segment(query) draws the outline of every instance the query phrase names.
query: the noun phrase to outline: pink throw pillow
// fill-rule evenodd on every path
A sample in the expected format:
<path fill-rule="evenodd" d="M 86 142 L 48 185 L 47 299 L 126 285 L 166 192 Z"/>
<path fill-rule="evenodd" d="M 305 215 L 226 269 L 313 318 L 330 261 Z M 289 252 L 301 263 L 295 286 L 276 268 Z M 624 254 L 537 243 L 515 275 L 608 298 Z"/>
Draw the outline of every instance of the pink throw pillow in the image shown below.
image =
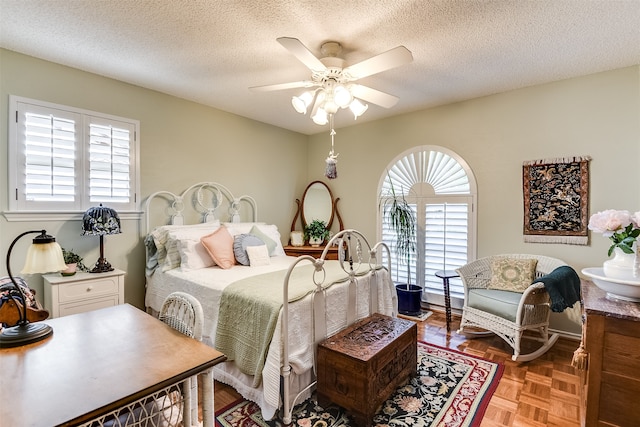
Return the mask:
<path fill-rule="evenodd" d="M 213 260 L 218 266 L 224 269 L 230 269 L 235 263 L 233 247 L 234 238 L 229 232 L 225 226 L 219 228 L 211 234 L 204 236 L 200 239 L 202 243 Z"/>

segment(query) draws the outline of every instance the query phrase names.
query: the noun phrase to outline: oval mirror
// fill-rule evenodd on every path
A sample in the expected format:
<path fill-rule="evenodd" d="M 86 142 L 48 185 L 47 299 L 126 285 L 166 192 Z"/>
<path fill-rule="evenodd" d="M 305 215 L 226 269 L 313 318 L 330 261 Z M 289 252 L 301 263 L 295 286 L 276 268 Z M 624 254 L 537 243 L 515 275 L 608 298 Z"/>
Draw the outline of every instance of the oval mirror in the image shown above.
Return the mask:
<path fill-rule="evenodd" d="M 333 197 L 331 192 L 327 185 L 321 181 L 314 181 L 307 186 L 302 199 L 302 222 L 304 227 L 311 222 L 316 219 L 323 221 L 327 224 L 327 228 L 331 228 L 334 212 Z"/>

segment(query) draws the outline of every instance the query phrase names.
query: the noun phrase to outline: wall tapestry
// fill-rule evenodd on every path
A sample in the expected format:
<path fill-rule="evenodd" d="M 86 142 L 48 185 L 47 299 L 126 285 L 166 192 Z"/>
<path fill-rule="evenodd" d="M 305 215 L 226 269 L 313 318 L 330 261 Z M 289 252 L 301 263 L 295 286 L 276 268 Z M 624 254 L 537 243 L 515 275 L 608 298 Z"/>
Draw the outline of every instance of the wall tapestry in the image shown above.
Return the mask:
<path fill-rule="evenodd" d="M 564 158 L 529 161 L 523 163 L 524 221 L 524 241 L 539 243 L 562 243 L 580 245 L 588 245 L 588 239 L 589 171 L 590 156 Z"/>

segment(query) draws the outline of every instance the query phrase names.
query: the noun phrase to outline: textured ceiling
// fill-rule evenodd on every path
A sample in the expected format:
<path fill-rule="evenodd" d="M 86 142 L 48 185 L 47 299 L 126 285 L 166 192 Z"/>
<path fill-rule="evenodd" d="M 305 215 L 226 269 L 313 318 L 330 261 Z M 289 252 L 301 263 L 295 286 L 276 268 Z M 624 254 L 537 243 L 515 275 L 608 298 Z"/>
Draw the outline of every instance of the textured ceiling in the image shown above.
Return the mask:
<path fill-rule="evenodd" d="M 318 0 L 314 1 L 298 0 L 0 0 L 0 43 L 1 47 L 194 101 L 305 134 L 328 131 L 292 109 L 289 99 L 301 90 L 254 93 L 248 87 L 309 79 L 310 71 L 275 40 L 283 36 L 298 38 L 317 56 L 323 41 L 338 41 L 344 46 L 342 55 L 348 66 L 402 44 L 413 53 L 413 63 L 362 79 L 358 82 L 401 98 L 391 110 L 373 105 L 356 123 L 519 88 L 633 65 L 640 64 L 640 1 L 636 0 L 522 0 L 500 1 L 448 0 Z M 336 128 L 354 124 L 353 116 L 345 110 L 336 115 Z"/>

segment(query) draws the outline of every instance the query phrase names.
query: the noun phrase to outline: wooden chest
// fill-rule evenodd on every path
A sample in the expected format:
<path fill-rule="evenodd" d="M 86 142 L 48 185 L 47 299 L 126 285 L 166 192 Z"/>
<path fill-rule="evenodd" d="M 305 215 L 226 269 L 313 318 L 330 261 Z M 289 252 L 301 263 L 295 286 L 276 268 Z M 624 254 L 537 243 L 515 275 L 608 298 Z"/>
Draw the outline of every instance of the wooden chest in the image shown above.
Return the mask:
<path fill-rule="evenodd" d="M 373 314 L 320 343 L 317 352 L 317 395 L 319 406 L 326 406 L 330 401 L 348 410 L 358 425 L 369 426 L 378 408 L 401 385 L 405 383 L 417 372 L 417 325 L 413 322 L 380 314 Z"/>

